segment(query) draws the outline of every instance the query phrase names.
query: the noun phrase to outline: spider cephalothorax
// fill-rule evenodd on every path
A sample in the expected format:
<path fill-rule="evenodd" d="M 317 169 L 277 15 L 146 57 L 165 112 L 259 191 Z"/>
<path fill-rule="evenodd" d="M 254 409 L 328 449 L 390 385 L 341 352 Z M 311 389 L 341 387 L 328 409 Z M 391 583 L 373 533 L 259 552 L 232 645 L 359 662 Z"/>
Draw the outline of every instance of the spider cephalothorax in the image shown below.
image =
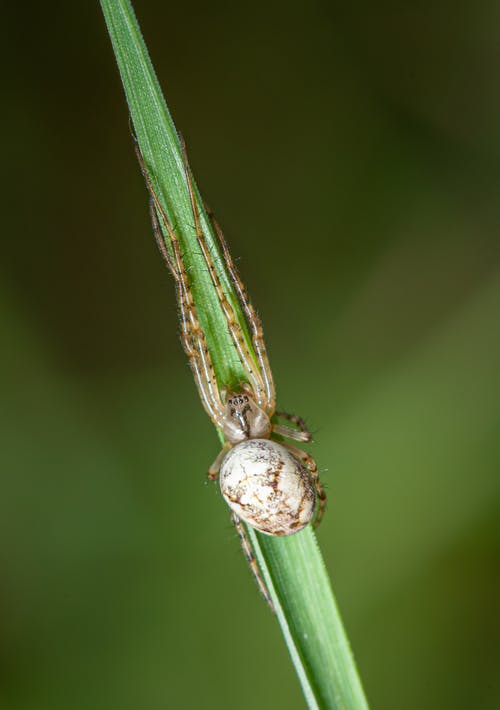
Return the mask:
<path fill-rule="evenodd" d="M 146 165 L 138 148 L 137 155 L 149 190 L 152 222 L 159 249 L 175 280 L 181 320 L 181 340 L 192 370 L 203 406 L 216 427 L 223 432 L 226 443 L 209 470 L 208 477 L 213 480 L 219 477 L 221 491 L 232 511 L 232 518 L 241 540 L 245 553 L 265 597 L 272 606 L 241 521 L 268 535 L 288 535 L 298 532 L 311 521 L 316 509 L 315 526 L 320 522 L 325 508 L 326 497 L 318 475 L 316 463 L 310 455 L 284 439 L 305 443 L 312 440 L 302 418 L 275 411 L 275 388 L 264 341 L 261 322 L 252 305 L 237 271 L 218 223 L 207 208 L 207 213 L 219 240 L 223 261 L 231 279 L 247 322 L 253 349 L 251 354 L 246 338 L 223 288 L 201 226 L 184 144 L 181 139 L 186 178 L 198 244 L 209 271 L 229 333 L 248 380 L 235 392 L 229 392 L 217 382 L 205 335 L 198 318 L 189 278 L 184 264 L 179 241 L 151 181 Z M 280 425 L 272 420 L 278 417 L 286 419 L 295 426 Z M 159 219 L 170 242 L 171 252 L 166 246 Z M 277 434 L 279 441 L 272 439 Z"/>
<path fill-rule="evenodd" d="M 226 440 L 231 444 L 236 444 L 246 439 L 261 438 L 269 438 L 272 428 L 270 418 L 264 410 L 257 406 L 252 397 L 245 392 L 237 394 L 230 394 L 226 401 L 226 408 L 223 425 L 223 432 Z"/>

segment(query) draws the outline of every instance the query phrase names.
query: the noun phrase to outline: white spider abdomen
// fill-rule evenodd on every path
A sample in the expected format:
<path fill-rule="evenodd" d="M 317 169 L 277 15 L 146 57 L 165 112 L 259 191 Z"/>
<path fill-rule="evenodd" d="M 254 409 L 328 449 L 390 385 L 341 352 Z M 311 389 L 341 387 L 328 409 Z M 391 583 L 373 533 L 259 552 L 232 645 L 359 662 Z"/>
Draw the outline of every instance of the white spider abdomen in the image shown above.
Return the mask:
<path fill-rule="evenodd" d="M 230 507 L 243 521 L 261 532 L 271 535 L 288 535 L 298 532 L 308 524 L 313 517 L 315 506 L 315 492 L 308 470 L 290 451 L 276 441 L 265 439 L 248 439 L 234 446 L 225 457 L 220 468 L 220 485 L 222 494 Z"/>

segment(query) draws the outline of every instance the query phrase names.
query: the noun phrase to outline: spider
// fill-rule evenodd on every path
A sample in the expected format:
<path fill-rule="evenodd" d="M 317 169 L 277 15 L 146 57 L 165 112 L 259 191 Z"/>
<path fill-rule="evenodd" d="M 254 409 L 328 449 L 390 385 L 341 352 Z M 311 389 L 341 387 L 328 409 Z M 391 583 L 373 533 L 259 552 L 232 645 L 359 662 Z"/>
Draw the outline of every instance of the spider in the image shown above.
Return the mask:
<path fill-rule="evenodd" d="M 219 224 L 206 204 L 205 208 L 219 242 L 223 259 L 249 326 L 255 357 L 251 354 L 233 308 L 224 291 L 201 226 L 184 140 L 179 136 L 197 240 L 210 274 L 227 327 L 247 377 L 235 392 L 227 387 L 219 388 L 203 329 L 200 324 L 178 238 L 154 188 L 150 175 L 137 143 L 136 152 L 150 196 L 150 211 L 154 235 L 161 254 L 175 281 L 180 314 L 182 344 L 189 361 L 203 406 L 213 423 L 223 433 L 225 444 L 208 471 L 208 479 L 219 480 L 221 493 L 231 509 L 231 517 L 241 542 L 244 553 L 265 599 L 273 607 L 268 591 L 261 575 L 242 521 L 266 535 L 284 536 L 296 533 L 310 523 L 316 510 L 315 527 L 321 522 L 326 504 L 326 495 L 319 478 L 316 463 L 310 455 L 284 438 L 303 443 L 311 442 L 312 437 L 302 418 L 276 410 L 275 388 L 264 341 L 261 322 L 248 297 L 246 290 L 234 264 Z M 159 220 L 162 222 L 170 241 L 171 253 L 167 248 Z M 287 419 L 294 427 L 274 422 L 276 418 Z"/>

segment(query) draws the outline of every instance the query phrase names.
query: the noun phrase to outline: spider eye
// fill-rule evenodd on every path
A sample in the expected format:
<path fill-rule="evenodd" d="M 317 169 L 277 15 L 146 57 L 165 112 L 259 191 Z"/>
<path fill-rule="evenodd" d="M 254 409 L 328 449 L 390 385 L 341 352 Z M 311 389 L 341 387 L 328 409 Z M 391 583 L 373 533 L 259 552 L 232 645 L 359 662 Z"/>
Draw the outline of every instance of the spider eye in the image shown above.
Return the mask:
<path fill-rule="evenodd" d="M 244 400 L 246 402 L 250 401 L 249 400 L 248 396 L 245 395 Z"/>

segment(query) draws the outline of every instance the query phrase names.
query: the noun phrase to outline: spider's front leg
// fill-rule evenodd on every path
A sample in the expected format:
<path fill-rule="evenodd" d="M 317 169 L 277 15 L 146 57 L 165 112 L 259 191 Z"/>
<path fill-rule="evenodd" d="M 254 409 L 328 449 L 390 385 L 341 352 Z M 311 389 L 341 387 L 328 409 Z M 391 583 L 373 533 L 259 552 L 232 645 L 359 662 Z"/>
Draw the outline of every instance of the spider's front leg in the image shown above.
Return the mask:
<path fill-rule="evenodd" d="M 202 403 L 207 413 L 216 427 L 221 428 L 224 412 L 224 408 L 220 398 L 215 374 L 204 332 L 199 321 L 196 308 L 179 241 L 166 212 L 155 190 L 147 167 L 138 145 L 136 145 L 136 152 L 140 167 L 150 195 L 150 210 L 155 238 L 161 253 L 175 281 L 180 313 L 182 345 L 188 357 Z M 171 255 L 165 242 L 162 228 L 160 226 L 159 219 L 160 217 L 169 239 L 172 253 Z"/>

